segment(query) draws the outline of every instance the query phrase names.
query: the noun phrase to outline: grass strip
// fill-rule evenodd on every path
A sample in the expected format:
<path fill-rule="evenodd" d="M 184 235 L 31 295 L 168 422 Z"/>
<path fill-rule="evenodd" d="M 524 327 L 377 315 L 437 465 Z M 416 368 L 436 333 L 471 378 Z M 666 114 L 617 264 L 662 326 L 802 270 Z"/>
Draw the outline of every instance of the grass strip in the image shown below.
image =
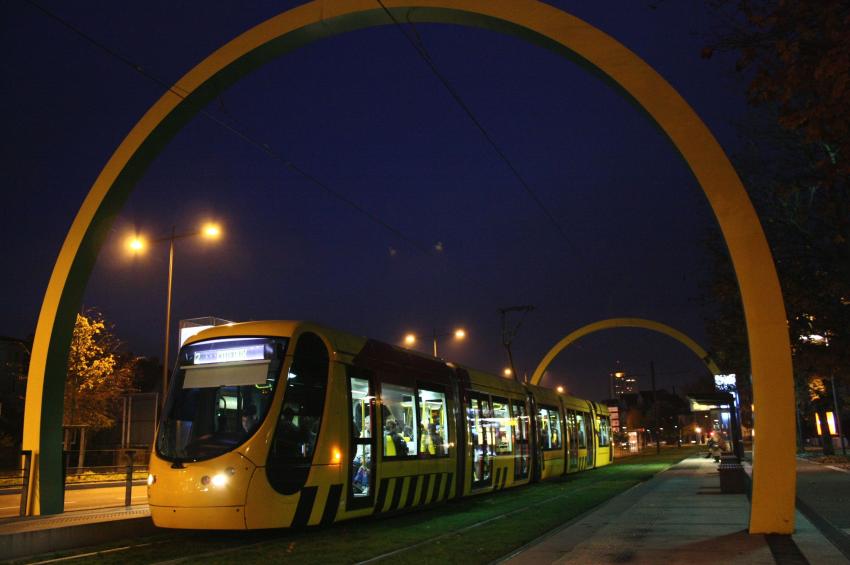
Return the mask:
<path fill-rule="evenodd" d="M 96 557 L 87 556 L 85 563 L 129 565 L 135 563 L 150 563 L 184 557 L 180 563 L 243 563 L 296 562 L 300 564 L 356 563 L 395 552 L 381 560 L 395 564 L 452 563 L 488 563 L 515 550 L 545 533 L 578 516 L 696 452 L 689 448 L 664 450 L 660 455 L 645 455 L 629 457 L 602 468 L 556 480 L 441 504 L 433 508 L 376 518 L 345 522 L 326 528 L 248 532 L 175 532 L 146 538 L 156 544 L 136 549 L 131 553 L 101 554 Z M 105 548 L 127 545 L 127 539 L 100 547 Z M 146 540 L 136 539 L 135 544 Z"/>

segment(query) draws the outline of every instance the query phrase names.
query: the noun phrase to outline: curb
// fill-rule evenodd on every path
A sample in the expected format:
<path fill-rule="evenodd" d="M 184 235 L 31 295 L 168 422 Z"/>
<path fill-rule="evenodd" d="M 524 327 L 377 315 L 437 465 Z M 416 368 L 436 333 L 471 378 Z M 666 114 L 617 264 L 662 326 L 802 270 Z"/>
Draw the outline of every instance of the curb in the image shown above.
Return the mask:
<path fill-rule="evenodd" d="M 0 534 L 0 553 L 4 561 L 69 549 L 101 544 L 125 538 L 136 538 L 155 534 L 160 531 L 153 523 L 149 516 L 97 522 L 31 530 L 12 533 Z"/>

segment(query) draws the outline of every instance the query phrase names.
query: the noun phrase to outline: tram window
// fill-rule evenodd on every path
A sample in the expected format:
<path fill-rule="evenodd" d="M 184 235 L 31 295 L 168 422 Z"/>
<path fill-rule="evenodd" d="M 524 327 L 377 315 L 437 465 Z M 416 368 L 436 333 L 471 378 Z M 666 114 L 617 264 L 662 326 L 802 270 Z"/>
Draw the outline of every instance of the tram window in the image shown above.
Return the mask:
<path fill-rule="evenodd" d="M 472 446 L 472 478 L 473 486 L 482 486 L 491 482 L 493 446 L 492 427 L 488 425 L 492 417 L 489 396 L 470 396 L 467 411 L 467 418 Z"/>
<path fill-rule="evenodd" d="M 183 347 L 178 354 L 178 366 L 174 374 L 163 419 L 160 423 L 156 445 L 157 453 L 171 461 L 197 461 L 209 459 L 235 449 L 254 434 L 268 413 L 280 373 L 287 340 L 268 338 L 229 338 L 200 341 Z"/>
<path fill-rule="evenodd" d="M 271 485 L 280 492 L 289 494 L 301 488 L 306 480 L 319 434 L 324 404 L 329 366 L 329 355 L 323 341 L 315 334 L 307 332 L 299 337 L 287 379 L 283 403 L 268 459 L 266 471 Z"/>
<path fill-rule="evenodd" d="M 350 378 L 351 389 L 353 428 L 355 437 L 364 438 L 371 438 L 371 402 L 372 398 L 369 394 L 369 384 L 368 380 L 356 378 Z"/>
<path fill-rule="evenodd" d="M 538 410 L 538 418 L 540 433 L 540 441 L 542 450 L 551 450 L 560 449 L 561 445 L 561 437 L 560 416 L 558 408 L 542 406 Z"/>
<path fill-rule="evenodd" d="M 529 420 L 525 404 L 524 402 L 514 401 L 513 404 L 513 417 L 512 424 L 514 428 L 514 437 L 517 442 L 523 442 L 527 443 L 528 440 Z"/>
<path fill-rule="evenodd" d="M 578 446 L 581 450 L 587 447 L 587 437 L 585 425 L 585 414 L 580 412 L 576 414 L 576 422 L 578 433 Z"/>
<path fill-rule="evenodd" d="M 530 422 L 526 406 L 524 402 L 520 401 L 512 401 L 513 421 L 512 419 L 513 434 L 516 450 L 515 478 L 520 479 L 524 479 L 528 477 L 529 465 L 529 447 L 528 442 Z"/>
<path fill-rule="evenodd" d="M 576 418 L 576 412 L 572 410 L 567 410 L 567 420 L 568 430 L 570 445 L 570 449 L 573 454 L 578 447 L 579 438 L 578 440 L 578 428 Z"/>
<path fill-rule="evenodd" d="M 492 401 L 493 413 L 492 425 L 496 443 L 495 444 L 497 454 L 511 454 L 513 451 L 511 433 L 511 422 L 508 405 L 508 400 L 503 398 L 493 397 Z"/>
<path fill-rule="evenodd" d="M 599 446 L 604 447 L 608 446 L 610 441 L 610 420 L 607 416 L 603 416 L 598 418 L 599 433 Z"/>
<path fill-rule="evenodd" d="M 419 429 L 419 453 L 428 456 L 445 456 L 449 455 L 448 446 L 447 412 L 445 393 L 432 390 L 419 389 L 419 416 L 420 420 Z"/>
<path fill-rule="evenodd" d="M 418 428 L 415 419 L 414 391 L 412 388 L 383 384 L 381 390 L 381 395 L 383 419 L 384 457 L 404 457 L 411 456 L 416 454 Z"/>

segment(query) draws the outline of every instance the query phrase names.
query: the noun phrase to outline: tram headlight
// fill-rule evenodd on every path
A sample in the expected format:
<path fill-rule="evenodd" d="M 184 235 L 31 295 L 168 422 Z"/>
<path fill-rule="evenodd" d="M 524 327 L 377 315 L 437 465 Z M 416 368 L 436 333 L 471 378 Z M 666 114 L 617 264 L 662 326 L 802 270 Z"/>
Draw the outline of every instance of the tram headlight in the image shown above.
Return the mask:
<path fill-rule="evenodd" d="M 152 486 L 156 481 L 156 476 L 152 474 L 149 474 L 147 477 L 147 484 L 148 486 Z"/>
<path fill-rule="evenodd" d="M 211 482 L 214 487 L 222 487 L 226 485 L 228 481 L 228 476 L 224 473 L 218 473 L 212 477 Z"/>

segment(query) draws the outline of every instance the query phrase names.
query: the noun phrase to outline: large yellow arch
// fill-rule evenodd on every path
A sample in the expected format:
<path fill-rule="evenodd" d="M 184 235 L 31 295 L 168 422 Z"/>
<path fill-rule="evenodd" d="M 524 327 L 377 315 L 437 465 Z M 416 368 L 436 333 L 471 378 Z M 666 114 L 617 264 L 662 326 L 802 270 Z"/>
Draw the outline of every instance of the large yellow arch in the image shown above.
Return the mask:
<path fill-rule="evenodd" d="M 643 109 L 667 135 L 689 165 L 712 206 L 729 249 L 739 283 L 746 316 L 754 384 L 754 400 L 759 419 L 759 439 L 755 446 L 754 475 L 750 532 L 793 532 L 795 483 L 794 444 L 787 439 L 795 436 L 789 336 L 779 283 L 768 245 L 750 200 L 724 152 L 705 125 L 675 90 L 645 62 L 605 33 L 561 10 L 535 0 L 382 0 L 399 21 L 445 23 L 487 28 L 519 37 L 559 53 L 599 73 Z M 62 392 L 73 320 L 102 241 L 137 179 L 174 134 L 217 94 L 249 72 L 276 57 L 315 40 L 361 28 L 390 24 L 391 20 L 377 0 L 316 0 L 278 15 L 249 30 L 213 53 L 178 81 L 148 111 L 118 147 L 92 186 L 66 237 L 51 276 L 39 316 L 29 374 L 23 447 L 34 452 L 30 513 L 62 512 L 61 455 Z"/>
<path fill-rule="evenodd" d="M 694 352 L 712 374 L 721 374 L 720 370 L 707 351 L 687 335 L 672 327 L 655 321 L 639 318 L 611 318 L 588 324 L 570 333 L 553 346 L 540 362 L 532 375 L 530 382 L 535 385 L 539 385 L 547 368 L 559 353 L 576 341 L 587 335 L 598 331 L 615 328 L 641 328 L 658 332 L 677 340 Z"/>

